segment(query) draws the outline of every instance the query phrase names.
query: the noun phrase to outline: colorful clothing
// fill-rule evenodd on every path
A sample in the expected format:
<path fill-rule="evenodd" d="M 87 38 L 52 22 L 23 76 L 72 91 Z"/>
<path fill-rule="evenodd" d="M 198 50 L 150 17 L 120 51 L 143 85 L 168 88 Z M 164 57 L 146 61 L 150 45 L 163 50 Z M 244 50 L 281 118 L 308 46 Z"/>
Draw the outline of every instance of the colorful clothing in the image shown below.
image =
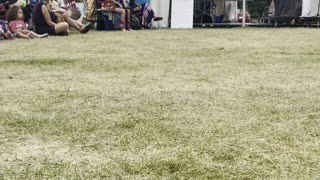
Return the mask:
<path fill-rule="evenodd" d="M 96 7 L 95 0 L 84 0 L 85 8 L 86 6 L 86 11 L 84 16 L 84 20 L 85 19 L 89 21 L 96 21 L 96 16 L 95 9 Z"/>
<path fill-rule="evenodd" d="M 145 23 L 144 25 L 147 27 L 150 27 L 155 14 L 151 6 L 148 2 L 141 4 L 141 13 L 144 17 Z"/>
<path fill-rule="evenodd" d="M 5 33 L 5 32 L 1 26 L 0 29 L 0 38 L 2 34 Z"/>
<path fill-rule="evenodd" d="M 0 20 L 0 28 L 5 32 L 7 32 L 7 28 L 6 24 L 4 20 Z"/>
<path fill-rule="evenodd" d="M 9 25 L 9 29 L 12 33 L 13 32 L 16 30 L 22 30 L 26 29 L 26 28 L 25 24 L 23 20 L 19 20 L 17 21 L 10 21 L 8 27 Z"/>

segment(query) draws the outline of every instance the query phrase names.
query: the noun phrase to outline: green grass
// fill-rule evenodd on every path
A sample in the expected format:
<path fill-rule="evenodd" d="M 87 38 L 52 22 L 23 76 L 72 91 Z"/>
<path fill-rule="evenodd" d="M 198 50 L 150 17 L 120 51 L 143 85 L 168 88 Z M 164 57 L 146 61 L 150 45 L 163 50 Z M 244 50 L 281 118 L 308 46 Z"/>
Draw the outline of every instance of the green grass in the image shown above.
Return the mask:
<path fill-rule="evenodd" d="M 320 179 L 320 173 L 320 34 L 318 29 L 240 29 L 153 30 L 130 33 L 112 32 L 91 32 L 87 35 L 73 34 L 68 37 L 50 37 L 49 39 L 8 41 L 0 43 L 0 179 L 202 179 Z"/>

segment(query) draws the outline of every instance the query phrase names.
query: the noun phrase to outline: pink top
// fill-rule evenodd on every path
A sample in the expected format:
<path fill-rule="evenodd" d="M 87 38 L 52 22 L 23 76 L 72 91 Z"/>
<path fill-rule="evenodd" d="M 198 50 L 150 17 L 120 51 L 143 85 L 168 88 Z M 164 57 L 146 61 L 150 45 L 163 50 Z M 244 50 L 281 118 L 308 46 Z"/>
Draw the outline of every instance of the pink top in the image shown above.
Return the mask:
<path fill-rule="evenodd" d="M 25 23 L 21 20 L 17 20 L 19 21 L 10 21 L 9 24 L 9 29 L 10 31 L 17 30 L 24 30 L 25 28 Z"/>

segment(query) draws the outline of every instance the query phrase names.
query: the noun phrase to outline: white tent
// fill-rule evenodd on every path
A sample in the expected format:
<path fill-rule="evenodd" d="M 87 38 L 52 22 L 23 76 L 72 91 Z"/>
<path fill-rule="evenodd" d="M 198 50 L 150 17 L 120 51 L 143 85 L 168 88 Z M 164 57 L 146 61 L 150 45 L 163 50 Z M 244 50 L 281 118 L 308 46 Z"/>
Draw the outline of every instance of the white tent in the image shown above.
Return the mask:
<path fill-rule="evenodd" d="M 232 22 L 237 22 L 237 16 L 238 12 L 237 11 L 238 7 L 237 5 L 237 1 L 225 1 L 224 8 L 224 15 L 225 20 Z"/>
<path fill-rule="evenodd" d="M 172 2 L 171 21 L 171 28 L 192 28 L 193 26 L 193 20 L 194 4 L 194 0 L 173 0 Z"/>
<path fill-rule="evenodd" d="M 300 16 L 305 17 L 314 17 L 318 15 L 319 15 L 319 4 L 320 0 L 303 0 L 302 9 L 302 15 Z"/>

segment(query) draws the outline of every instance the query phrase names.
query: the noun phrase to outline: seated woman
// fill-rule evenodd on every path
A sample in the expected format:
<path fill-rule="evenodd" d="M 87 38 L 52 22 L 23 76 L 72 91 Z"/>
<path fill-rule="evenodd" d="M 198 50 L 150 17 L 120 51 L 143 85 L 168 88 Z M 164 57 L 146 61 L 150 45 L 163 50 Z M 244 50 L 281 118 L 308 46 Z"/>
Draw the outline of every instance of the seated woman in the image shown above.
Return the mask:
<path fill-rule="evenodd" d="M 47 33 L 51 35 L 64 35 L 68 34 L 69 25 L 77 30 L 81 33 L 87 33 L 91 28 L 91 24 L 85 25 L 75 20 L 70 18 L 67 12 L 68 11 L 59 11 L 61 14 L 65 22 L 59 22 L 57 21 L 57 17 L 55 15 L 56 11 L 54 12 L 52 11 L 50 3 L 50 0 L 44 0 L 38 4 L 35 9 L 34 20 L 35 27 L 36 29 L 36 33 L 41 34 Z"/>
<path fill-rule="evenodd" d="M 101 3 L 102 9 L 104 11 L 114 12 L 120 14 L 121 18 L 120 20 L 121 26 L 121 30 L 124 31 L 129 31 L 133 30 L 129 27 L 131 27 L 130 16 L 130 10 L 128 9 L 127 8 L 125 0 L 106 0 Z"/>
<path fill-rule="evenodd" d="M 152 20 L 157 21 L 159 21 L 163 19 L 162 17 L 157 17 L 154 12 L 151 6 L 148 2 L 140 4 L 138 4 L 134 1 L 136 0 L 130 0 L 130 7 L 132 7 L 134 13 L 141 17 L 141 21 L 142 27 L 149 28 L 151 27 Z"/>

